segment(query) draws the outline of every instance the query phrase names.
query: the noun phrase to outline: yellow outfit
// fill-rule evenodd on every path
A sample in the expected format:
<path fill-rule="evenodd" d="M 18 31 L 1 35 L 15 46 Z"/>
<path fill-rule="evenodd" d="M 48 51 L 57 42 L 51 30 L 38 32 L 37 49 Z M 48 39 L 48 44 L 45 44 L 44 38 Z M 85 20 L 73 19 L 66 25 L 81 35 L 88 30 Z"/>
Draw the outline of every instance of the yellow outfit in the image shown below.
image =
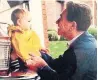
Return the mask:
<path fill-rule="evenodd" d="M 40 56 L 41 55 L 39 51 L 42 47 L 41 48 L 40 40 L 36 33 L 34 31 L 30 30 L 25 30 L 17 29 L 17 26 L 12 26 L 8 28 L 9 33 L 11 37 L 11 39 L 12 45 L 14 49 L 14 53 L 15 53 L 24 61 L 30 58 L 29 53 L 31 53 L 35 55 Z"/>

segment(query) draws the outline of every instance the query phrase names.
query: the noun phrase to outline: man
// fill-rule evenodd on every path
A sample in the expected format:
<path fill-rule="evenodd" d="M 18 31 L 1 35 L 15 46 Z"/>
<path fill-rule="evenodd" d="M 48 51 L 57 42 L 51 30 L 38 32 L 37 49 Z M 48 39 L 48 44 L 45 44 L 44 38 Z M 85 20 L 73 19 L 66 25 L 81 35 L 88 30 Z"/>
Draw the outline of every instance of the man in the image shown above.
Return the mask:
<path fill-rule="evenodd" d="M 84 4 L 81 4 L 72 2 L 68 2 L 66 5 L 66 8 L 62 13 L 56 23 L 58 24 L 58 34 L 65 37 L 65 38 L 69 40 L 69 46 L 68 50 L 65 51 L 64 54 L 55 59 L 54 59 L 46 54 L 42 54 L 42 56 L 44 59 L 44 60 L 40 57 L 34 55 L 30 55 L 32 60 L 31 64 L 27 64 L 27 65 L 31 70 L 34 66 L 35 67 L 35 71 L 37 71 L 41 78 L 41 80 L 96 80 L 97 68 L 97 52 L 96 41 L 94 37 L 90 34 L 87 31 L 91 23 L 91 12 L 88 6 Z"/>

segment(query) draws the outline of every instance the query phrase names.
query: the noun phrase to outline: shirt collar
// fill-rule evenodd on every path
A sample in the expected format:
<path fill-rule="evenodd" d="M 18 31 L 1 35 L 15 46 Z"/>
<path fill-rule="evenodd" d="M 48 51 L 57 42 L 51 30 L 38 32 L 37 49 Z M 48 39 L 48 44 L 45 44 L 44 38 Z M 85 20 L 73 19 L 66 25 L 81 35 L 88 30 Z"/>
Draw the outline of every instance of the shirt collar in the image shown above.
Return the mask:
<path fill-rule="evenodd" d="M 85 32 L 82 32 L 79 34 L 67 43 L 69 44 L 67 45 L 71 45 L 78 37 L 84 33 Z"/>

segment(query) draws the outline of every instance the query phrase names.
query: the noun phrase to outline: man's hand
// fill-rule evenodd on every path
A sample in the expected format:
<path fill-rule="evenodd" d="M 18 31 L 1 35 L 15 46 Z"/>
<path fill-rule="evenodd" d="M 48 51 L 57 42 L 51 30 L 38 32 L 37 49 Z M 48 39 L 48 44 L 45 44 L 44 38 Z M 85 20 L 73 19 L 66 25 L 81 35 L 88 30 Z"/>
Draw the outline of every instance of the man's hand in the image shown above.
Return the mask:
<path fill-rule="evenodd" d="M 28 60 L 26 64 L 28 68 L 29 66 L 29 69 L 36 71 L 40 68 L 48 65 L 41 57 L 33 55 L 34 54 L 30 54 L 31 58 L 29 59 Z"/>
<path fill-rule="evenodd" d="M 31 62 L 34 62 L 30 59 L 32 58 L 28 59 L 25 61 L 27 65 L 32 65 L 33 63 Z"/>
<path fill-rule="evenodd" d="M 40 49 L 39 51 L 42 53 L 49 53 L 49 50 L 47 49 Z"/>

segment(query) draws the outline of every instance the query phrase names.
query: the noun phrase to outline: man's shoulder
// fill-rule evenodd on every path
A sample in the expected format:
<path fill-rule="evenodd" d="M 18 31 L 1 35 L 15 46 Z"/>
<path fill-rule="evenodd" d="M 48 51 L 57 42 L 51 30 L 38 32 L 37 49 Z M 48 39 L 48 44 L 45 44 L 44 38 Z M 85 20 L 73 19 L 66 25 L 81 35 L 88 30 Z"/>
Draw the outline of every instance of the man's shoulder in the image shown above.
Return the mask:
<path fill-rule="evenodd" d="M 96 39 L 90 34 L 87 32 L 86 32 L 80 36 L 74 43 L 73 45 L 76 49 L 77 48 L 90 49 L 90 48 L 94 49 L 92 48 L 97 48 L 97 44 L 96 46 L 97 42 L 96 44 Z"/>

